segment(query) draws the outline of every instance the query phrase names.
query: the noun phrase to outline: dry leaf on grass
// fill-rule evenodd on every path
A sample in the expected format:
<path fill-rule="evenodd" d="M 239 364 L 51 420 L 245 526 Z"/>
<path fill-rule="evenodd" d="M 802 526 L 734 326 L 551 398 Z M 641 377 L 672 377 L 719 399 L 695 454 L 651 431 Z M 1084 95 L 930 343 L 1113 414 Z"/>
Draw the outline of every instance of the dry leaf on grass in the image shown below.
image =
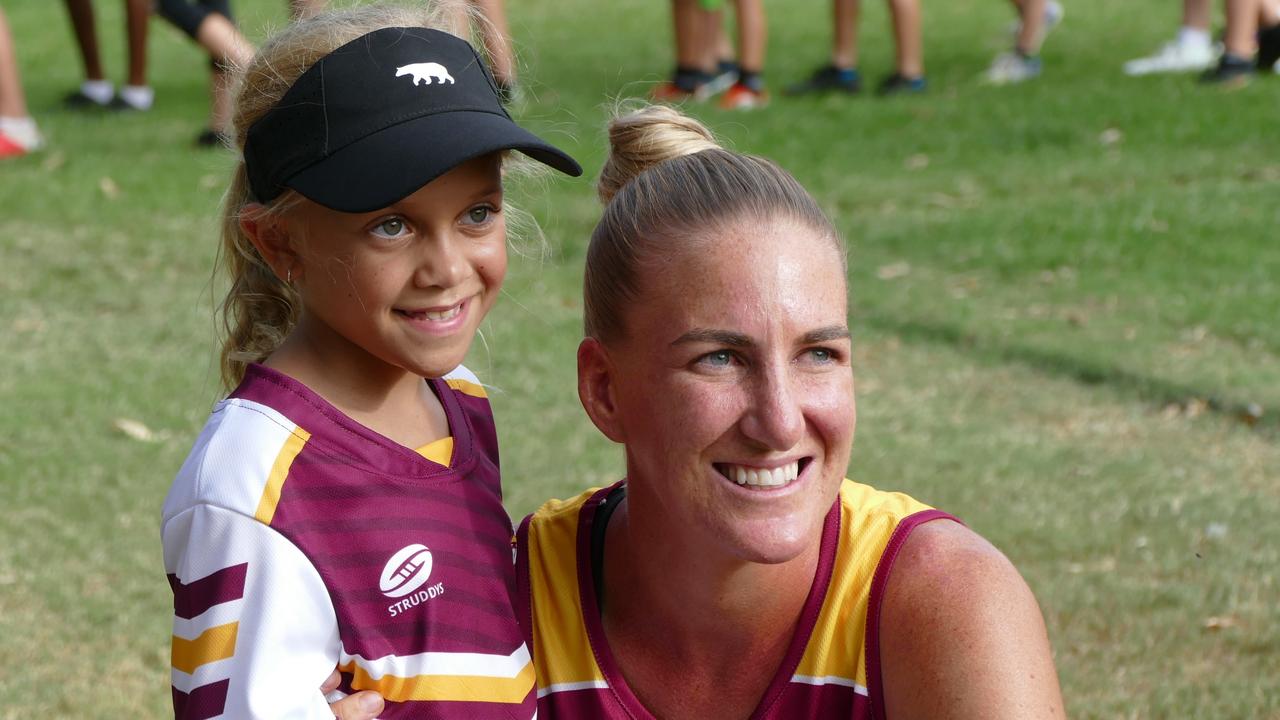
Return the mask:
<path fill-rule="evenodd" d="M 112 200 L 117 199 L 121 193 L 120 189 L 116 182 L 110 177 L 104 176 L 99 181 L 99 188 L 105 197 Z"/>
<path fill-rule="evenodd" d="M 156 440 L 156 434 L 142 422 L 128 418 L 115 418 L 112 423 L 114 428 L 132 439 L 144 442 L 152 442 Z"/>
<path fill-rule="evenodd" d="M 905 262 L 896 262 L 879 267 L 876 272 L 876 275 L 879 279 L 887 281 L 904 277 L 911 272 L 911 266 Z"/>
<path fill-rule="evenodd" d="M 1212 616 L 1204 620 L 1203 627 L 1207 630 L 1214 631 L 1218 631 L 1229 628 L 1236 627 L 1240 624 L 1238 619 L 1234 616 Z"/>

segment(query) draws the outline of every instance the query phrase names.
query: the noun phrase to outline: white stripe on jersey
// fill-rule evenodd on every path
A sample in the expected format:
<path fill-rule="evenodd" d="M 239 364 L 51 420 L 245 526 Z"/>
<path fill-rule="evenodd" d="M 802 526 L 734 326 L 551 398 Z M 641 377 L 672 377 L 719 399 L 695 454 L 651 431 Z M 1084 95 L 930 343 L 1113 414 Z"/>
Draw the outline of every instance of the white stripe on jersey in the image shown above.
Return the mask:
<path fill-rule="evenodd" d="M 858 695 L 869 696 L 867 688 L 856 683 L 854 680 L 838 676 L 809 676 L 796 674 L 791 678 L 791 682 L 818 686 L 830 684 L 852 688 Z"/>
<path fill-rule="evenodd" d="M 539 688 L 537 694 L 539 699 L 555 693 L 595 689 L 606 689 L 609 687 L 607 681 L 603 680 L 587 681 L 555 684 L 545 687 Z"/>
<path fill-rule="evenodd" d="M 247 400 L 232 398 L 220 402 L 197 438 L 192 451 L 172 485 L 164 506 L 162 523 L 166 523 L 174 516 L 198 504 L 208 504 L 227 509 L 254 518 L 273 467 L 282 448 L 298 426 L 271 407 Z M 184 583 L 199 579 L 183 577 Z"/>
<path fill-rule="evenodd" d="M 479 385 L 483 385 L 477 376 L 471 371 L 463 365 L 459 365 L 453 370 L 445 374 L 441 379 L 446 381 L 451 380 L 462 380 Z"/>
<path fill-rule="evenodd" d="M 509 656 L 476 653 L 426 652 L 408 656 L 389 655 L 372 661 L 343 651 L 339 665 L 345 665 L 354 661 L 376 680 L 388 675 L 396 677 L 410 677 L 442 675 L 451 676 L 472 676 L 502 678 L 515 678 L 530 664 L 531 657 L 527 647 L 523 644 Z"/>
<path fill-rule="evenodd" d="M 175 668 L 171 668 L 171 685 L 176 689 L 185 693 L 189 693 L 198 688 L 230 677 L 234 670 L 235 657 L 233 656 L 225 659 L 200 665 L 190 674 L 184 672 Z"/>

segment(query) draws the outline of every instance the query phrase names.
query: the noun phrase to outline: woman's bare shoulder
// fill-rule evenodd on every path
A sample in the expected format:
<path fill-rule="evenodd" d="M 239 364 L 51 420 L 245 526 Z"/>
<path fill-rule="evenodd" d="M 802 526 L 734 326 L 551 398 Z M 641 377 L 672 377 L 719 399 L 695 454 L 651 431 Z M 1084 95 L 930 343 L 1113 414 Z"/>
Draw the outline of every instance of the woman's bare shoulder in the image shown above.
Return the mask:
<path fill-rule="evenodd" d="M 933 521 L 916 528 L 902 547 L 886 587 L 880 622 L 881 667 L 888 718 L 1064 718 L 1063 704 L 1043 619 L 1034 595 L 1013 564 L 995 546 L 970 529 L 955 522 Z"/>

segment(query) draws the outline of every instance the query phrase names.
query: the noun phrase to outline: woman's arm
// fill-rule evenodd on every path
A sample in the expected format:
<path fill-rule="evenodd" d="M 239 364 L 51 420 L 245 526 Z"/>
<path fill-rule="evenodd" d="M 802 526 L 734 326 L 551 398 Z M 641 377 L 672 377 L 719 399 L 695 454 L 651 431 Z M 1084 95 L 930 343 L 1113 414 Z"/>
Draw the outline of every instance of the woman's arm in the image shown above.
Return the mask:
<path fill-rule="evenodd" d="M 881 653 L 885 717 L 892 720 L 933 719 L 1031 720 L 1066 717 L 1042 614 L 1030 589 L 1009 560 L 986 540 L 960 524 L 935 520 L 915 529 L 899 553 L 886 587 L 880 623 Z"/>

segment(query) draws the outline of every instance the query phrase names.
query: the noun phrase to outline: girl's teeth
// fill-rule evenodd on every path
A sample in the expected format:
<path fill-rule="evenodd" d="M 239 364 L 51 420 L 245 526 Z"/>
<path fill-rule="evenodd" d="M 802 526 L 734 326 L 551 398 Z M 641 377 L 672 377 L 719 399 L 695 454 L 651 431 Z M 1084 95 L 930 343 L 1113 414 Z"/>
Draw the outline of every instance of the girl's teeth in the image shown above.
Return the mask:
<path fill-rule="evenodd" d="M 426 318 L 433 321 L 444 321 L 457 316 L 461 310 L 461 306 L 456 306 L 446 310 L 436 312 L 428 311 L 423 313 Z"/>
<path fill-rule="evenodd" d="M 798 461 L 771 470 L 765 469 L 754 469 L 736 465 L 728 465 L 726 476 L 738 484 L 743 486 L 772 487 L 782 486 L 798 478 Z"/>

